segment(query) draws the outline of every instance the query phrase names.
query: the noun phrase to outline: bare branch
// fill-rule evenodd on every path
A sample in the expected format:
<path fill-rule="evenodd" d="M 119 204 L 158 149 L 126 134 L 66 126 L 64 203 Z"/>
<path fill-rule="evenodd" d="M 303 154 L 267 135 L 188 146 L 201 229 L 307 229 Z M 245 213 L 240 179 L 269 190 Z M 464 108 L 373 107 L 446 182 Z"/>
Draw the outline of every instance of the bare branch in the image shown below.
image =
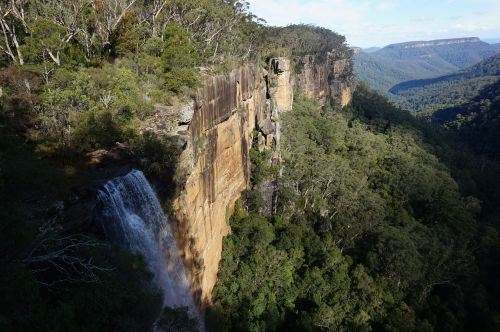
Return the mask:
<path fill-rule="evenodd" d="M 93 248 L 105 247 L 106 244 L 81 234 L 76 234 L 64 236 L 60 235 L 56 221 L 52 220 L 40 228 L 40 231 L 27 255 L 20 261 L 29 266 L 41 284 L 48 286 L 53 286 L 60 283 L 69 282 L 98 282 L 97 272 L 111 271 L 112 269 L 95 264 L 92 257 L 87 257 L 83 251 Z M 50 278 L 46 276 L 50 274 Z"/>

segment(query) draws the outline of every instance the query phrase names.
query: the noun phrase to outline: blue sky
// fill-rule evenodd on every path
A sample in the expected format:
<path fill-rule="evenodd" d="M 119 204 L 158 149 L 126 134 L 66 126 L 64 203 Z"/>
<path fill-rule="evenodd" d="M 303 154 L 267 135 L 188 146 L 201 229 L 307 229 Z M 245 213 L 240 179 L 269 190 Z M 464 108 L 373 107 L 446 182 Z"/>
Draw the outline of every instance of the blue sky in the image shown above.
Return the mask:
<path fill-rule="evenodd" d="M 346 36 L 349 44 L 353 46 L 367 47 L 372 46 L 382 46 L 393 43 L 407 41 L 462 37 L 500 38 L 500 0 L 383 0 L 379 1 L 369 0 L 249 0 L 251 12 L 266 20 L 268 24 L 282 26 L 293 23 L 310 23 L 329 28 Z"/>

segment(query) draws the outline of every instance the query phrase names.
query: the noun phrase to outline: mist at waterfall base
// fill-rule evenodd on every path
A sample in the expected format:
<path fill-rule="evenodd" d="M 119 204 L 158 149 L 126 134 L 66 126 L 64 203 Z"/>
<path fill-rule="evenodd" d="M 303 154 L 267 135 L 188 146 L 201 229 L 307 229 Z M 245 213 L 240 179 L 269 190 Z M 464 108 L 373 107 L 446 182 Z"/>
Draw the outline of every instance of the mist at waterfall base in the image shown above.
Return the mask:
<path fill-rule="evenodd" d="M 150 271 L 154 273 L 154 282 L 162 289 L 164 296 L 164 305 L 172 308 L 187 307 L 191 316 L 200 320 L 200 316 L 193 300 L 180 253 L 172 234 L 170 226 L 157 197 L 143 173 L 138 170 L 134 170 L 124 176 L 115 178 L 107 182 L 102 189 L 98 191 L 98 198 L 102 205 L 102 209 L 99 214 L 99 219 L 108 238 L 130 252 L 142 255 Z"/>

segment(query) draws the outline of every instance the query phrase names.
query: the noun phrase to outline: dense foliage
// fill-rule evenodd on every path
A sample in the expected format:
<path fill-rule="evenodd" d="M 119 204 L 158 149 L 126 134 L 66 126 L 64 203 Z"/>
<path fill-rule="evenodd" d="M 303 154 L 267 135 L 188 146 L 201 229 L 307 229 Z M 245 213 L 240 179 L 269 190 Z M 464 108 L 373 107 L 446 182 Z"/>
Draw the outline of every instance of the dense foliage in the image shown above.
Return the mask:
<path fill-rule="evenodd" d="M 256 36 L 259 25 L 252 20 L 245 3 L 236 1 L 203 0 L 189 1 L 138 1 L 134 0 L 102 1 L 75 0 L 61 1 L 10 1 L 0 9 L 4 37 L 1 43 L 4 67 L 0 72 L 4 110 L 11 118 L 18 117 L 17 123 L 26 127 L 18 129 L 29 134 L 29 138 L 39 145 L 38 150 L 50 155 L 76 153 L 113 146 L 117 142 L 128 142 L 137 136 L 141 121 L 148 117 L 156 104 L 168 105 L 189 94 L 200 83 L 197 65 L 226 62 L 230 55 L 242 59 L 242 52 L 256 54 L 252 47 L 256 45 L 246 32 L 251 25 L 251 35 Z M 240 45 L 244 50 L 231 45 Z"/>
<path fill-rule="evenodd" d="M 494 160 L 500 160 L 500 133 L 498 130 L 500 126 L 500 80 L 496 79 L 494 83 L 487 86 L 477 95 L 457 107 L 443 108 L 433 114 L 432 121 L 443 124 L 448 128 L 454 130 L 462 140 L 472 146 L 478 154 Z"/>
<path fill-rule="evenodd" d="M 498 298 L 500 291 L 497 284 L 494 280 L 498 278 L 499 273 L 498 264 L 499 254 L 497 242 L 500 223 L 500 196 L 497 189 L 500 185 L 500 155 L 499 134 L 500 130 L 499 115 L 500 106 L 499 102 L 500 90 L 499 81 L 486 87 L 475 97 L 462 105 L 446 109 L 439 110 L 433 114 L 432 120 L 444 126 L 459 145 L 461 153 L 455 152 L 455 157 L 451 161 L 453 172 L 460 181 L 464 191 L 472 194 L 480 200 L 481 208 L 478 212 L 478 219 L 483 228 L 481 232 L 481 237 L 476 254 L 478 269 L 477 277 L 482 286 L 476 290 L 475 298 L 486 300 L 487 306 L 483 303 L 473 302 L 470 306 L 470 316 L 479 321 L 486 322 L 482 329 L 495 330 L 491 322 L 498 319 Z M 469 329 L 474 329 L 474 322 L 469 323 Z M 485 290 L 480 289 L 485 286 Z"/>
<path fill-rule="evenodd" d="M 111 56 L 138 55 L 146 48 L 154 52 L 166 36 L 166 27 L 171 24 L 176 24 L 189 32 L 203 57 L 216 61 L 228 56 L 242 56 L 253 49 L 252 30 L 256 25 L 248 11 L 248 4 L 238 0 L 180 0 L 169 1 L 159 0 L 145 1 L 129 0 L 105 1 L 73 0 L 63 2 L 42 0 L 31 1 L 13 0 L 2 6 L 2 22 L 4 37 L 2 48 L 6 57 L 20 65 L 41 62 L 59 65 L 66 63 L 98 63 L 103 56 Z"/>
<path fill-rule="evenodd" d="M 392 101 L 402 108 L 416 113 L 420 116 L 439 123 L 443 123 L 454 119 L 459 114 L 459 118 L 455 122 L 455 126 L 460 126 L 466 116 L 474 116 L 479 108 L 477 104 L 483 101 L 483 114 L 485 108 L 496 108 L 488 106 L 488 100 L 495 99 L 495 85 L 500 77 L 500 56 L 496 55 L 466 69 L 447 75 L 434 78 L 408 81 L 398 84 L 390 89 Z M 490 134 L 485 134 L 484 139 L 488 138 Z"/>
<path fill-rule="evenodd" d="M 421 87 L 417 87 L 401 90 L 392 98 L 397 105 L 403 109 L 419 113 L 419 116 L 428 116 L 441 109 L 454 107 L 465 103 L 476 96 L 482 89 L 498 80 L 500 76 L 485 76 L 466 79 L 459 79 L 439 82 L 439 83 L 425 85 Z"/>
<path fill-rule="evenodd" d="M 489 267 L 499 247 L 498 233 L 490 226 L 479 226 L 475 220 L 480 210 L 480 201 L 472 196 L 464 197 L 452 175 L 458 173 L 439 161 L 438 156 L 447 161 L 457 157 L 446 141 L 422 122 L 394 108 L 382 98 L 362 87 L 356 93 L 351 107 L 342 112 L 320 108 L 315 102 L 305 99 L 296 100 L 293 112 L 284 117 L 284 172 L 279 185 L 279 210 L 276 216 L 259 215 L 255 210 L 247 212 L 241 205 L 231 220 L 232 234 L 225 240 L 219 280 L 214 291 L 214 305 L 209 314 L 212 330 L 239 330 L 422 331 L 454 331 L 471 330 L 480 325 L 482 330 L 494 331 L 499 328 L 497 318 L 499 306 L 493 302 L 494 296 L 483 297 L 484 291 L 496 292 L 494 267 Z"/>
<path fill-rule="evenodd" d="M 300 25 L 291 25 L 284 27 L 270 27 L 267 32 L 269 40 L 269 44 L 271 52 L 281 56 L 288 56 L 292 55 L 297 56 L 316 54 L 323 57 L 334 50 L 337 53 L 332 56 L 339 58 L 345 58 L 351 53 L 345 46 L 345 37 L 325 28 L 302 24 Z"/>
<path fill-rule="evenodd" d="M 336 57 L 348 55 L 345 38 L 326 29 L 305 25 L 276 28 L 266 27 L 248 11 L 248 3 L 238 0 L 138 1 L 134 0 L 100 1 L 79 0 L 63 1 L 34 1 L 14 0 L 0 8 L 2 33 L 0 48 L 3 52 L 0 60 L 4 65 L 0 72 L 0 82 L 4 90 L 2 96 L 5 111 L 16 117 L 23 116 L 18 123 L 30 128 L 23 128 L 39 146 L 39 150 L 50 155 L 88 152 L 93 149 L 107 148 L 118 142 L 127 142 L 136 137 L 143 121 L 151 115 L 157 105 L 176 105 L 192 95 L 201 82 L 201 70 L 210 73 L 230 69 L 244 62 L 266 60 L 269 56 L 283 53 L 296 55 L 309 54 L 325 55 L 333 49 L 337 49 Z"/>
<path fill-rule="evenodd" d="M 416 76 L 403 70 L 393 67 L 389 61 L 385 61 L 372 53 L 360 52 L 353 55 L 354 71 L 358 80 L 368 83 L 370 87 L 381 93 L 386 93 L 395 85 L 399 83 L 415 79 Z"/>

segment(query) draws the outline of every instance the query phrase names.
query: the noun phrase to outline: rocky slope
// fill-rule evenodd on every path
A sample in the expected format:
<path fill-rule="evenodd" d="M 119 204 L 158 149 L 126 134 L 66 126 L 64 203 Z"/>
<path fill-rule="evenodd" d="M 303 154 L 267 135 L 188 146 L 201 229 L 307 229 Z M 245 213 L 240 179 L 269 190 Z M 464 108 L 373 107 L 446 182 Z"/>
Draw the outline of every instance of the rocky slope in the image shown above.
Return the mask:
<path fill-rule="evenodd" d="M 173 134 L 182 136 L 186 143 L 178 167 L 178 194 L 174 202 L 174 228 L 196 299 L 202 305 L 210 303 L 211 292 L 215 284 L 222 250 L 222 240 L 230 231 L 227 221 L 236 201 L 248 186 L 250 173 L 249 152 L 256 133 L 260 149 L 275 148 L 274 157 L 279 159 L 280 136 L 279 113 L 292 110 L 294 90 L 326 102 L 329 96 L 341 107 L 350 103 L 354 84 L 350 59 L 340 59 L 320 62 L 313 56 L 294 58 L 275 58 L 270 60 L 266 69 L 251 65 L 234 70 L 230 74 L 207 78 L 197 93 L 193 104 L 183 106 L 177 119 L 172 120 L 171 110 L 159 107 L 156 128 L 167 128 Z M 170 120 L 170 125 L 161 123 Z"/>

